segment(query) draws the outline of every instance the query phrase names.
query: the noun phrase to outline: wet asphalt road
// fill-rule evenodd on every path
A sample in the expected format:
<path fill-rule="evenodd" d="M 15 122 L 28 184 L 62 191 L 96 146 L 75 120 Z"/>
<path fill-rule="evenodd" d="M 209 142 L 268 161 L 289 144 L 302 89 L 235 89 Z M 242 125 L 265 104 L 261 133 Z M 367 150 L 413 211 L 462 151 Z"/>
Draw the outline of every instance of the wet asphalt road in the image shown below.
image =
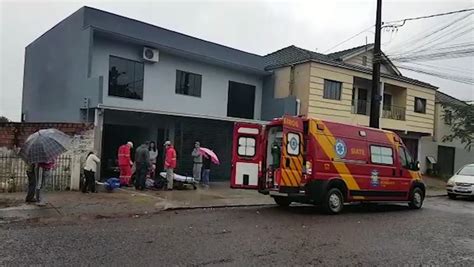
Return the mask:
<path fill-rule="evenodd" d="M 20 265 L 39 264 L 47 266 L 56 265 L 130 265 L 161 266 L 184 265 L 214 266 L 299 265 L 412 265 L 425 264 L 474 266 L 474 200 L 460 200 L 454 201 L 438 197 L 427 199 L 422 210 L 415 211 L 407 209 L 405 205 L 389 205 L 348 207 L 343 214 L 336 216 L 323 215 L 313 207 L 301 206 L 284 209 L 273 207 L 171 211 L 139 218 L 99 219 L 71 222 L 27 223 L 16 223 L 0 225 L 0 265 Z"/>

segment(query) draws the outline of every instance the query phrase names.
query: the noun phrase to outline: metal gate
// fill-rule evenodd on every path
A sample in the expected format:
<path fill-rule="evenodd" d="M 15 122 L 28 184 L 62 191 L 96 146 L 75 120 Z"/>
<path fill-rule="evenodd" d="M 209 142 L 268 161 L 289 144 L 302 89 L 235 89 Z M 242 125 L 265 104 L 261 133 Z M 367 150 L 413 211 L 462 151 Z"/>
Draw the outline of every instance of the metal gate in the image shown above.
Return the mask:
<path fill-rule="evenodd" d="M 0 154 L 0 193 L 7 192 L 21 192 L 27 190 L 28 180 L 26 172 L 28 167 L 26 163 L 18 156 L 14 154 Z M 67 155 L 61 155 L 56 162 L 55 167 L 51 173 L 51 176 L 45 182 L 45 189 L 51 191 L 57 191 L 68 190 L 70 189 L 71 173 L 71 156 Z"/>

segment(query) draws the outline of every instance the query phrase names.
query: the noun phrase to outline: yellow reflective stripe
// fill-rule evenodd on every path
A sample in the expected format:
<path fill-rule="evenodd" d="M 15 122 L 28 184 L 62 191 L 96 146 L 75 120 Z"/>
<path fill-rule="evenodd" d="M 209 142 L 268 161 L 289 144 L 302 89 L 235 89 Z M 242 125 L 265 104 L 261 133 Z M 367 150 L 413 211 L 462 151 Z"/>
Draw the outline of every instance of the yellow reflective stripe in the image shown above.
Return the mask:
<path fill-rule="evenodd" d="M 334 149 L 334 145 L 336 142 L 336 138 L 332 134 L 329 129 L 321 120 L 317 120 L 317 123 L 323 125 L 324 128 L 323 133 L 325 134 L 319 134 L 315 135 L 313 131 L 312 134 L 315 139 L 320 145 L 327 156 L 331 159 L 337 158 Z M 333 165 L 338 173 L 345 182 L 349 190 L 360 190 L 359 186 L 350 172 L 347 166 L 342 162 L 336 162 L 332 161 Z"/>

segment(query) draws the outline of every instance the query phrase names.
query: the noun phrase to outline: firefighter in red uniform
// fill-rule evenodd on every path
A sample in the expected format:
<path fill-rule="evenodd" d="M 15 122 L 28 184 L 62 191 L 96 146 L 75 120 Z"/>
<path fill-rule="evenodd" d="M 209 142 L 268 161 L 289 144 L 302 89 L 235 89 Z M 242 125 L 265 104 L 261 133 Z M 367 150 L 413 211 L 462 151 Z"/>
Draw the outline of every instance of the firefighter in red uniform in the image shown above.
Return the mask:
<path fill-rule="evenodd" d="M 133 143 L 129 141 L 127 144 L 121 145 L 118 150 L 118 163 L 120 171 L 120 184 L 123 186 L 129 186 L 132 173 L 132 167 L 133 163 L 131 160 L 131 148 L 133 148 Z"/>

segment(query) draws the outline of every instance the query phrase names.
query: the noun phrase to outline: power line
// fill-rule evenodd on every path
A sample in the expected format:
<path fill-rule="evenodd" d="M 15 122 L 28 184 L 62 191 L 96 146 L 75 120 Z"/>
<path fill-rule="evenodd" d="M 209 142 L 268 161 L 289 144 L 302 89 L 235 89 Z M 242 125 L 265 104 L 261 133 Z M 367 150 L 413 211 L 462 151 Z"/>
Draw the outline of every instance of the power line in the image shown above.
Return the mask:
<path fill-rule="evenodd" d="M 404 69 L 406 70 L 424 74 L 443 79 L 462 83 L 472 85 L 474 85 L 474 80 L 472 77 L 466 76 L 448 74 L 440 72 L 433 71 L 427 70 L 422 69 L 410 66 L 402 65 L 401 65 L 396 66 L 400 69 Z"/>
<path fill-rule="evenodd" d="M 326 53 L 339 46 L 347 42 L 348 41 L 349 41 L 363 33 L 374 27 L 374 25 L 371 26 L 358 33 L 343 41 L 328 49 L 323 52 L 324 53 Z"/>
<path fill-rule="evenodd" d="M 474 11 L 474 8 L 468 8 L 470 9 L 465 9 L 448 12 L 436 14 L 429 15 L 416 17 L 409 18 L 392 21 L 384 22 L 387 23 L 392 23 L 403 22 L 403 24 L 408 21 L 423 19 L 436 17 L 448 15 L 465 12 Z M 402 26 L 404 25 L 399 25 Z"/>
<path fill-rule="evenodd" d="M 421 49 L 428 45 L 432 45 L 432 42 L 437 40 L 442 39 L 459 30 L 471 25 L 469 22 L 466 26 L 465 24 L 457 25 L 457 28 L 451 29 L 456 24 L 460 23 L 468 17 L 474 13 L 472 13 L 465 15 L 456 19 L 440 25 L 432 29 L 427 32 L 420 32 L 415 35 L 413 35 L 405 41 L 393 48 L 390 50 L 396 50 L 396 47 L 400 47 L 402 51 L 407 49 L 404 47 L 409 47 L 408 51 L 405 52 L 411 52 L 416 50 Z M 399 52 L 399 54 L 404 53 L 404 52 Z M 388 54 L 393 54 L 392 52 Z"/>

